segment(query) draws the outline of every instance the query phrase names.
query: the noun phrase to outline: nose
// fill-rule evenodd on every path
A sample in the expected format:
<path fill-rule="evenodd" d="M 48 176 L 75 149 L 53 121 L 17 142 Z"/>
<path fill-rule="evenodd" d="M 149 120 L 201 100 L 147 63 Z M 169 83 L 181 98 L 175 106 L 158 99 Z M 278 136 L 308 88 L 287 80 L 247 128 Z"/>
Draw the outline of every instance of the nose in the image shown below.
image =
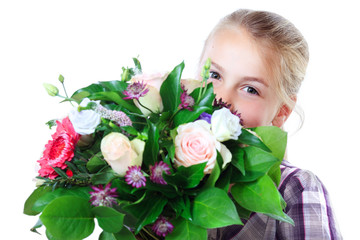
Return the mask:
<path fill-rule="evenodd" d="M 231 90 L 227 89 L 226 86 L 218 84 L 214 84 L 214 92 L 216 96 L 217 104 L 220 105 L 225 106 L 231 109 L 232 111 L 233 105 L 231 101 Z"/>

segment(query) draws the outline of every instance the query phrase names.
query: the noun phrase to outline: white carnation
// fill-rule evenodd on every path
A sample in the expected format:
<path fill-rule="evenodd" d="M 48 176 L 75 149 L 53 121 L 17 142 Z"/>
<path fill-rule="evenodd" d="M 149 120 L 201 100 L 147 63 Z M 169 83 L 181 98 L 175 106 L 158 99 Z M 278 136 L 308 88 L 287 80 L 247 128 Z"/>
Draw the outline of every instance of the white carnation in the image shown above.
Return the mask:
<path fill-rule="evenodd" d="M 77 107 L 76 107 L 71 110 L 69 114 L 69 118 L 76 132 L 81 135 L 85 135 L 93 133 L 98 125 L 100 124 L 101 120 L 100 114 L 97 113 L 93 110 L 83 110 L 79 112 Z M 81 107 L 85 107 L 87 106 L 89 102 L 95 102 L 99 105 L 99 101 L 91 101 L 87 98 L 84 98 L 80 104 Z"/>

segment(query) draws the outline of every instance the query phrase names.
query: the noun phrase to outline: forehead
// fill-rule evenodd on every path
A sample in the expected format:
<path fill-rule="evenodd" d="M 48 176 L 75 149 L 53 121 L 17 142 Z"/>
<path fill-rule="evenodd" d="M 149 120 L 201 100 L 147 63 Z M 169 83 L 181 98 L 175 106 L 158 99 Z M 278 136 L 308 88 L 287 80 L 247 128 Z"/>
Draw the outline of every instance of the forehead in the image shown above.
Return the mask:
<path fill-rule="evenodd" d="M 252 77 L 259 77 L 270 80 L 269 77 L 271 72 L 271 68 L 269 64 L 270 51 L 259 43 L 255 41 L 253 37 L 244 29 L 228 28 L 230 29 L 222 29 L 215 32 L 210 38 L 205 47 L 202 61 L 205 61 L 209 57 L 215 62 L 225 68 L 225 70 L 238 75 L 244 75 Z"/>

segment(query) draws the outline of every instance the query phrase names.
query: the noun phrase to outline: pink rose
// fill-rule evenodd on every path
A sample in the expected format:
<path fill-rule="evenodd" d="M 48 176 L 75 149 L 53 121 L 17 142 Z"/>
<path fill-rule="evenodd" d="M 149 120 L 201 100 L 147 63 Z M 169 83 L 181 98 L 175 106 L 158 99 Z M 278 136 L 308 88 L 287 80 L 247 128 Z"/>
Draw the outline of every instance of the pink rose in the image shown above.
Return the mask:
<path fill-rule="evenodd" d="M 204 173 L 209 175 L 214 167 L 216 160 L 218 150 L 223 159 L 223 169 L 225 165 L 231 161 L 232 155 L 226 146 L 217 141 L 214 135 L 211 130 L 211 125 L 204 120 L 197 120 L 197 121 L 181 125 L 177 129 L 178 134 L 175 138 L 175 159 L 174 161 L 177 166 L 183 166 L 187 167 L 205 162 L 207 162 Z"/>
<path fill-rule="evenodd" d="M 161 112 L 163 109 L 163 105 L 162 100 L 160 94 L 160 88 L 165 79 L 167 78 L 168 74 L 160 73 L 157 73 L 153 74 L 142 74 L 134 76 L 131 80 L 131 82 L 142 82 L 146 83 L 149 90 L 149 92 L 144 96 L 139 98 L 140 103 L 150 109 L 153 112 Z M 135 105 L 139 108 L 144 115 L 150 115 L 150 112 L 146 109 L 140 106 L 137 101 L 135 101 Z"/>
<path fill-rule="evenodd" d="M 197 121 L 185 124 L 179 126 L 177 130 L 178 134 L 175 138 L 175 164 L 178 166 L 183 166 L 187 167 L 205 162 L 207 162 L 204 172 L 206 173 L 210 173 L 214 166 L 216 159 L 217 153 L 216 151 L 220 144 L 216 139 L 212 133 L 210 129 L 210 124 L 203 120 L 199 120 Z"/>
<path fill-rule="evenodd" d="M 76 133 L 73 126 L 68 117 L 66 117 L 61 122 L 57 120 L 57 127 L 56 132 L 52 135 L 52 139 L 45 145 L 45 149 L 41 158 L 38 162 L 40 163 L 40 167 L 39 174 L 42 177 L 48 177 L 52 179 L 56 178 L 58 175 L 53 168 L 54 167 L 65 169 L 67 166 L 65 162 L 67 161 L 71 161 L 74 155 L 74 150 L 77 143 L 79 139 L 80 135 Z"/>
<path fill-rule="evenodd" d="M 101 151 L 105 159 L 112 169 L 121 176 L 125 176 L 126 172 L 130 166 L 141 166 L 142 162 L 142 157 L 145 145 L 145 143 L 138 139 L 134 139 L 131 141 L 124 135 L 120 133 L 116 132 L 112 132 L 104 137 L 101 142 Z"/>

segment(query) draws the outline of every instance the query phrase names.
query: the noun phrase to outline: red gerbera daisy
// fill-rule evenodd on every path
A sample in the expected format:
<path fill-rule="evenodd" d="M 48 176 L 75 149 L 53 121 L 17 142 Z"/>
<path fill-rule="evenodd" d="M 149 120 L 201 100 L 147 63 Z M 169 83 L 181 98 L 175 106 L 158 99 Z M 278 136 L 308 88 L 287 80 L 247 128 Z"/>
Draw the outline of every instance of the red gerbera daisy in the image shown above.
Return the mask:
<path fill-rule="evenodd" d="M 67 166 L 65 162 L 69 161 L 73 158 L 74 154 L 74 150 L 77 143 L 79 139 L 80 135 L 76 133 L 71 122 L 67 116 L 61 122 L 57 120 L 57 127 L 56 132 L 52 135 L 52 139 L 45 145 L 45 149 L 41 158 L 38 162 L 40 163 L 40 167 L 39 174 L 42 177 L 47 177 L 53 179 L 58 175 L 53 168 L 56 167 L 63 169 L 65 169 Z"/>

